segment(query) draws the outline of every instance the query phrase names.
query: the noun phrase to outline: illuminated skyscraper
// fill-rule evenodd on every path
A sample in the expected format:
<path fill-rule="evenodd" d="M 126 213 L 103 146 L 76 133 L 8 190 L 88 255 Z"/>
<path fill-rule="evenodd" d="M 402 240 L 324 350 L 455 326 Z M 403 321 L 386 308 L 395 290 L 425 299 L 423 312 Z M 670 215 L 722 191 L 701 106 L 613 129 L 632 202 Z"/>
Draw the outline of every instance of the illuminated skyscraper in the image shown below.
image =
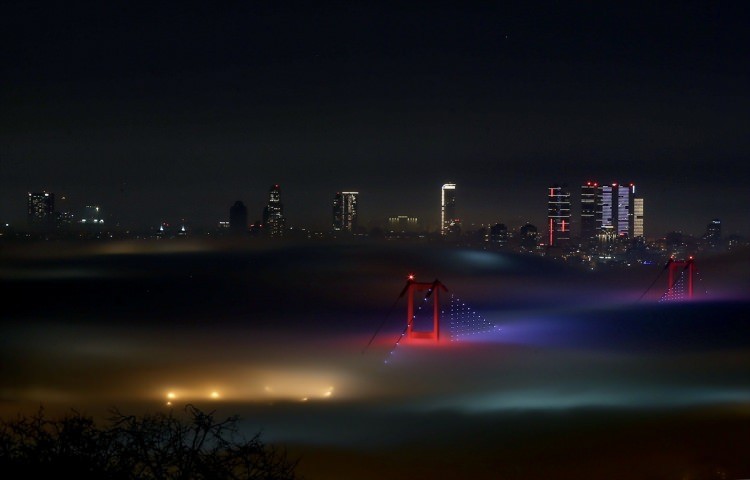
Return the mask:
<path fill-rule="evenodd" d="M 548 246 L 562 246 L 570 240 L 570 221 L 571 213 L 570 206 L 570 195 L 565 185 L 554 185 L 548 188 Z"/>
<path fill-rule="evenodd" d="M 606 235 L 623 237 L 625 236 L 633 238 L 644 235 L 644 200 L 635 196 L 635 184 L 625 186 L 614 183 L 614 184 L 601 186 L 602 207 L 601 218 L 601 232 Z"/>
<path fill-rule="evenodd" d="M 441 189 L 441 234 L 445 236 L 459 223 L 456 213 L 456 184 L 452 183 L 445 183 Z"/>
<path fill-rule="evenodd" d="M 334 197 L 333 206 L 333 229 L 336 233 L 340 231 L 347 232 L 351 232 L 357 227 L 358 215 L 358 207 L 357 205 L 359 192 L 337 192 Z"/>
<path fill-rule="evenodd" d="M 589 181 L 581 187 L 581 240 L 586 241 L 590 241 L 596 238 L 601 229 L 601 216 L 602 202 L 601 191 L 598 183 Z"/>
<path fill-rule="evenodd" d="M 285 218 L 283 214 L 283 205 L 280 200 L 280 186 L 277 184 L 271 187 L 269 193 L 269 200 L 263 212 L 263 224 L 265 225 L 266 233 L 272 237 L 282 237 L 285 229 Z"/>
<path fill-rule="evenodd" d="M 29 192 L 27 200 L 27 219 L 30 227 L 51 227 L 54 223 L 54 193 L 44 192 L 33 193 Z"/>
<path fill-rule="evenodd" d="M 633 197 L 633 208 L 632 227 L 633 237 L 644 237 L 644 202 L 643 198 L 637 197 Z"/>

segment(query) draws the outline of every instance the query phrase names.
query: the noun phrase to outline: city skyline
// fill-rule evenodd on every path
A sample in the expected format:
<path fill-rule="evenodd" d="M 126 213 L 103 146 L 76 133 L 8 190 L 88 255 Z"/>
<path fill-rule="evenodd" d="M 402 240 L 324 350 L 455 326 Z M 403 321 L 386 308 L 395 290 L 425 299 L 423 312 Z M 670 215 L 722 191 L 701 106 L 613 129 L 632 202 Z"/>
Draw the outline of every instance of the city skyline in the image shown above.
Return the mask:
<path fill-rule="evenodd" d="M 169 217 L 206 225 L 225 215 L 226 205 L 243 198 L 253 217 L 265 202 L 268 184 L 280 183 L 285 189 L 285 215 L 292 224 L 304 218 L 324 227 L 330 220 L 326 205 L 332 192 L 345 188 L 362 192 L 362 223 L 400 213 L 434 220 L 435 186 L 450 181 L 463 186 L 464 223 L 543 224 L 546 200 L 537 193 L 552 183 L 576 185 L 593 177 L 603 182 L 635 182 L 648 200 L 647 231 L 701 231 L 709 218 L 721 217 L 728 231 L 750 235 L 750 220 L 743 209 L 748 171 L 746 56 L 739 46 L 749 44 L 743 12 L 705 2 L 645 4 L 557 3 L 417 4 L 410 7 L 386 2 L 369 5 L 283 4 L 192 7 L 176 13 L 164 5 L 124 12 L 106 3 L 95 6 L 16 3 L 5 5 L 1 19 L 4 50 L 0 151 L 0 221 L 17 222 L 26 192 L 47 189 L 79 203 L 98 203 L 125 224 L 154 223 Z"/>
<path fill-rule="evenodd" d="M 552 243 L 550 235 L 550 219 L 559 216 L 560 212 L 553 213 L 553 204 L 557 204 L 560 190 L 565 197 L 564 229 L 566 236 L 564 243 L 571 239 L 586 241 L 595 237 L 597 232 L 610 232 L 618 221 L 612 218 L 613 213 L 627 216 L 626 223 L 618 231 L 631 237 L 660 238 L 674 231 L 691 236 L 700 236 L 706 234 L 706 226 L 716 219 L 722 220 L 720 215 L 708 218 L 694 231 L 675 230 L 657 231 L 644 227 L 644 198 L 635 193 L 635 184 L 621 185 L 616 182 L 609 185 L 588 181 L 572 189 L 577 195 L 570 195 L 571 188 L 565 183 L 547 186 L 547 199 L 546 210 L 540 213 L 538 222 L 517 216 L 513 222 L 513 215 L 497 216 L 492 220 L 481 222 L 463 222 L 464 211 L 456 207 L 457 184 L 453 183 L 442 184 L 439 206 L 432 205 L 433 214 L 416 215 L 409 211 L 396 211 L 384 217 L 369 215 L 366 209 L 364 213 L 357 205 L 360 192 L 337 192 L 334 199 L 334 223 L 341 223 L 341 217 L 336 221 L 336 205 L 340 196 L 355 196 L 354 211 L 360 233 L 366 233 L 371 229 L 387 228 L 396 217 L 410 217 L 413 222 L 411 230 L 419 223 L 421 231 L 448 233 L 444 228 L 446 215 L 446 200 L 449 217 L 457 217 L 447 224 L 445 229 L 455 223 L 459 233 L 463 227 L 471 230 L 481 227 L 491 227 L 498 224 L 506 225 L 516 232 L 525 225 L 530 224 L 546 232 L 547 243 Z M 280 184 L 274 184 L 267 191 L 266 205 L 247 205 L 241 200 L 236 200 L 230 210 L 224 209 L 225 215 L 206 222 L 197 222 L 190 217 L 176 219 L 164 217 L 153 223 L 124 223 L 109 215 L 107 227 L 143 230 L 166 224 L 176 224 L 189 225 L 193 228 L 208 229 L 231 223 L 232 209 L 238 207 L 237 202 L 242 203 L 248 230 L 255 226 L 267 226 L 269 217 L 279 218 L 278 224 L 269 235 L 276 237 L 282 236 L 285 228 L 300 228 L 321 231 L 331 230 L 330 213 L 328 222 L 317 223 L 303 218 L 289 224 L 280 199 Z M 36 221 L 30 215 L 32 198 L 48 195 L 52 198 L 52 209 L 48 212 L 64 216 L 58 220 L 68 224 L 77 223 L 93 215 L 103 224 L 108 212 L 97 204 L 88 204 L 71 205 L 67 195 L 58 195 L 65 203 L 66 209 L 54 208 L 55 192 L 43 191 L 29 192 L 25 218 L 12 223 L 2 222 L 8 226 L 22 231 Z M 619 190 L 624 191 L 628 201 L 623 214 L 611 209 Z M 748 236 L 730 228 L 725 229 L 728 235 Z M 610 210 L 608 220 L 602 210 Z M 626 233 L 631 229 L 635 229 L 633 236 Z M 556 229 L 561 228 L 555 220 Z M 446 197 L 446 188 L 451 194 Z M 342 230 L 351 231 L 351 226 Z M 334 226 L 333 231 L 342 229 Z"/>

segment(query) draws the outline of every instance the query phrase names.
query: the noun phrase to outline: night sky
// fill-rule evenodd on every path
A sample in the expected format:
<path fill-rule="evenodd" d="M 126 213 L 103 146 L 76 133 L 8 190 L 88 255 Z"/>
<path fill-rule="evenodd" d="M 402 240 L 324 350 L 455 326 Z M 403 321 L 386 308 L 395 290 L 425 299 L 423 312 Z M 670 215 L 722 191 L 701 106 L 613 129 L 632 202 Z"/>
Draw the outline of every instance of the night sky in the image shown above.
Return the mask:
<path fill-rule="evenodd" d="M 458 183 L 458 211 L 465 223 L 503 222 L 514 228 L 527 221 L 542 226 L 546 213 L 546 186 L 567 182 L 577 202 L 581 182 L 633 182 L 644 199 L 646 236 L 658 236 L 672 229 L 700 235 L 711 218 L 722 218 L 725 233 L 750 234 L 750 216 L 746 215 L 750 174 L 748 17 L 739 2 L 422 2 L 240 2 L 236 4 L 152 2 L 8 2 L 0 8 L 0 221 L 23 222 L 26 192 L 46 190 L 67 196 L 70 209 L 95 202 L 123 225 L 152 226 L 164 221 L 211 226 L 226 218 L 235 199 L 248 204 L 250 220 L 260 219 L 269 186 L 279 182 L 289 225 L 327 228 L 335 191 L 360 190 L 361 220 L 366 227 L 395 214 L 415 215 L 434 227 L 439 217 L 439 186 L 449 181 Z"/>

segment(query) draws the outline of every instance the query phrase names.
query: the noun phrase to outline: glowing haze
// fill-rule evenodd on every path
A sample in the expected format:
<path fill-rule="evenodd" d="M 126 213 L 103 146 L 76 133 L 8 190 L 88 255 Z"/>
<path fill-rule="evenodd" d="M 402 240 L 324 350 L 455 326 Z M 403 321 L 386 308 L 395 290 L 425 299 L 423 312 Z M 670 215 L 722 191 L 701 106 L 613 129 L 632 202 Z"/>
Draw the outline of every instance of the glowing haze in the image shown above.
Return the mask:
<path fill-rule="evenodd" d="M 664 408 L 746 408 L 750 403 L 750 327 L 743 318 L 748 306 L 747 251 L 701 260 L 698 292 L 693 303 L 657 303 L 665 284 L 642 295 L 662 266 L 591 272 L 540 258 L 456 248 L 378 244 L 291 244 L 247 246 L 187 242 L 131 243 L 62 248 L 55 254 L 29 246 L 6 250 L 0 277 L 7 293 L 2 350 L 3 368 L 0 381 L 3 414 L 34 410 L 41 405 L 56 412 L 75 407 L 102 416 L 113 406 L 140 411 L 177 409 L 189 402 L 228 414 L 241 413 L 249 433 L 261 428 L 269 440 L 332 448 L 384 448 L 407 442 L 435 442 L 474 428 L 474 421 L 515 412 L 579 412 L 583 409 L 654 412 Z M 438 279 L 449 288 L 441 308 L 457 298 L 490 326 L 452 342 L 449 327 L 443 326 L 445 342 L 437 346 L 401 340 L 406 320 L 405 298 L 398 298 L 410 272 L 423 282 Z M 29 293 L 45 298 L 44 302 L 27 301 Z"/>

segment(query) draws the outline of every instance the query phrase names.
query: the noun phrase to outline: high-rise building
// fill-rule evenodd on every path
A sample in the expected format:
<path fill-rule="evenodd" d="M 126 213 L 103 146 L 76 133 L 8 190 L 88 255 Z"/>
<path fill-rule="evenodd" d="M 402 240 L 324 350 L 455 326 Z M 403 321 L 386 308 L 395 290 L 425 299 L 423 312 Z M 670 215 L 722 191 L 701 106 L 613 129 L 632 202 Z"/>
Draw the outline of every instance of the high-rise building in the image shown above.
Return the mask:
<path fill-rule="evenodd" d="M 634 238 L 644 236 L 644 203 L 642 198 L 636 197 L 634 183 L 626 186 L 615 183 L 610 185 L 603 185 L 600 190 L 602 200 L 601 223 L 601 233 L 607 236 L 627 237 Z"/>
<path fill-rule="evenodd" d="M 358 198 L 359 192 L 337 192 L 334 197 L 333 206 L 333 230 L 336 232 L 351 232 L 356 229 L 358 221 Z"/>
<path fill-rule="evenodd" d="M 39 192 L 33 193 L 29 192 L 27 200 L 27 219 L 30 227 L 51 227 L 54 223 L 54 193 L 46 192 Z"/>
<path fill-rule="evenodd" d="M 580 222 L 581 234 L 581 240 L 586 241 L 593 241 L 601 230 L 601 221 L 602 199 L 600 192 L 600 188 L 598 183 L 589 181 L 581 187 L 581 218 Z"/>
<path fill-rule="evenodd" d="M 539 235 L 537 227 L 529 223 L 527 223 L 519 228 L 519 236 L 520 244 L 523 249 L 527 251 L 535 251 L 539 242 Z"/>
<path fill-rule="evenodd" d="M 644 237 L 644 199 L 639 197 L 633 197 L 633 202 L 632 234 L 634 238 Z"/>
<path fill-rule="evenodd" d="M 588 182 L 582 186 L 581 195 L 581 240 L 586 241 L 599 237 L 607 238 L 624 237 L 635 238 L 644 236 L 644 199 L 635 195 L 635 184 L 623 185 L 616 183 L 609 185 L 600 185 L 595 182 Z"/>
<path fill-rule="evenodd" d="M 721 223 L 720 219 L 715 218 L 707 225 L 705 235 L 706 244 L 710 249 L 715 250 L 719 249 L 721 245 L 722 241 L 722 232 Z"/>
<path fill-rule="evenodd" d="M 548 188 L 548 246 L 561 246 L 567 243 L 570 239 L 570 219 L 571 215 L 570 200 L 570 195 L 565 185 L 558 185 L 556 184 Z"/>
<path fill-rule="evenodd" d="M 242 201 L 238 200 L 230 207 L 229 228 L 233 233 L 242 234 L 246 233 L 248 230 L 248 212 L 246 207 Z"/>
<path fill-rule="evenodd" d="M 456 184 L 452 183 L 446 183 L 441 188 L 441 234 L 444 236 L 453 230 L 460 222 L 456 214 Z"/>
<path fill-rule="evenodd" d="M 486 241 L 492 245 L 492 246 L 503 247 L 507 246 L 510 237 L 506 224 L 498 223 L 492 226 L 491 226 L 487 235 Z"/>
<path fill-rule="evenodd" d="M 285 218 L 283 212 L 283 205 L 280 200 L 280 186 L 277 184 L 271 187 L 269 191 L 269 200 L 263 212 L 263 224 L 265 225 L 266 233 L 272 237 L 281 237 L 284 235 L 285 227 Z"/>

